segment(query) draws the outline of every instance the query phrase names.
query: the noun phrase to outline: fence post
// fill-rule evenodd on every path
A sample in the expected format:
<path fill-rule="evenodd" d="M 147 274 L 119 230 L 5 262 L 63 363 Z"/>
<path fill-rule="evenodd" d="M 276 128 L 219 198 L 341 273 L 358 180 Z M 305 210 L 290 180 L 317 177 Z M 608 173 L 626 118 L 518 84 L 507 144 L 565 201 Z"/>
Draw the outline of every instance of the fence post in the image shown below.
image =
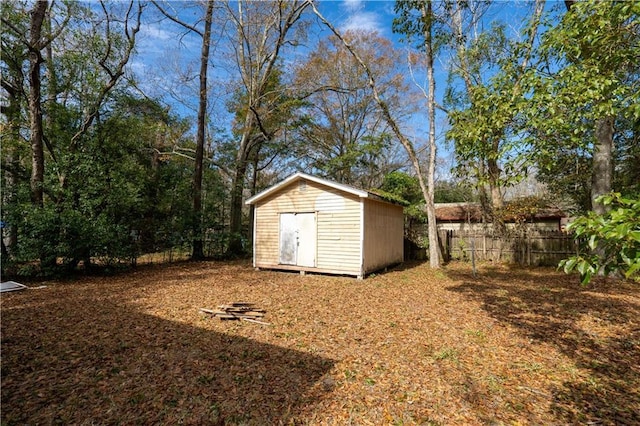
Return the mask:
<path fill-rule="evenodd" d="M 483 238 L 483 258 L 486 262 L 486 230 L 483 230 L 482 234 Z"/>
<path fill-rule="evenodd" d="M 475 233 L 473 237 L 471 240 L 471 251 L 472 267 L 473 277 L 476 277 L 476 272 L 475 253 Z"/>

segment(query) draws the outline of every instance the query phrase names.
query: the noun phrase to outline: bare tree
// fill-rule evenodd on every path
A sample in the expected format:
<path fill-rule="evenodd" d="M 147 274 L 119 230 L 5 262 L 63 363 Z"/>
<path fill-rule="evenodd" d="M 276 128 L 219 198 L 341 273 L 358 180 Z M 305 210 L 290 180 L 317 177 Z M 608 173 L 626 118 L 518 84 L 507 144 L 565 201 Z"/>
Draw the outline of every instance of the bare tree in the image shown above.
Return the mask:
<path fill-rule="evenodd" d="M 197 128 L 194 172 L 192 185 L 193 191 L 193 220 L 192 224 L 193 238 L 192 252 L 191 259 L 196 260 L 204 258 L 202 231 L 202 187 L 203 167 L 204 149 L 206 134 L 207 116 L 206 118 L 208 93 L 207 80 L 207 73 L 209 66 L 209 59 L 211 40 L 211 32 L 214 6 L 215 2 L 207 1 L 203 19 L 204 27 L 202 31 L 194 26 L 182 20 L 177 15 L 172 15 L 158 3 L 154 1 L 154 4 L 162 14 L 189 31 L 199 35 L 202 39 L 200 59 L 198 107 L 197 120 Z"/>
<path fill-rule="evenodd" d="M 380 112 L 368 84 L 368 77 L 353 57 L 336 37 L 329 37 L 327 41 L 320 42 L 318 46 L 296 70 L 296 88 L 306 99 L 305 113 L 309 118 L 298 130 L 305 145 L 300 147 L 300 156 L 304 169 L 317 171 L 334 180 L 364 188 L 376 187 L 382 183 L 384 175 L 403 166 L 395 152 L 397 144 Z M 375 32 L 365 31 L 348 31 L 343 35 L 369 65 L 377 80 L 380 93 L 397 114 L 407 115 L 414 103 L 406 101 L 412 94 L 404 81 L 404 75 L 397 65 L 402 63 L 402 55 L 389 40 Z"/>
<path fill-rule="evenodd" d="M 430 177 L 426 183 L 421 165 L 412 142 L 404 135 L 397 121 L 393 116 L 388 105 L 380 95 L 375 77 L 368 66 L 356 51 L 341 34 L 318 10 L 313 2 L 311 2 L 314 12 L 319 18 L 345 46 L 357 61 L 363 69 L 368 77 L 368 83 L 373 92 L 374 98 L 380 109 L 384 118 L 393 132 L 407 152 L 410 161 L 418 178 L 421 190 L 426 203 L 427 212 L 430 218 L 429 235 L 430 267 L 437 268 L 441 267 L 442 255 L 438 241 L 437 230 L 435 227 L 435 208 L 433 198 L 434 193 L 433 188 L 429 189 L 429 184 L 434 182 L 434 176 Z M 429 151 L 434 153 L 434 157 L 430 159 L 428 169 L 430 173 L 435 174 L 435 146 Z M 433 143 L 435 144 L 435 130 L 433 136 Z M 430 9 L 425 9 L 425 13 L 428 13 Z M 431 56 L 431 64 L 433 64 L 433 60 Z"/>
<path fill-rule="evenodd" d="M 238 124 L 240 138 L 237 149 L 231 191 L 230 222 L 230 238 L 227 255 L 237 255 L 244 251 L 242 243 L 242 211 L 243 191 L 251 152 L 259 145 L 273 138 L 274 130 L 263 126 L 262 108 L 276 64 L 285 45 L 294 43 L 290 33 L 308 5 L 308 1 L 285 1 L 255 2 L 242 0 L 235 3 L 237 9 L 233 10 L 231 4 L 227 4 L 229 15 L 235 27 L 235 42 L 233 42 L 235 62 L 239 71 L 244 102 L 243 122 Z"/>

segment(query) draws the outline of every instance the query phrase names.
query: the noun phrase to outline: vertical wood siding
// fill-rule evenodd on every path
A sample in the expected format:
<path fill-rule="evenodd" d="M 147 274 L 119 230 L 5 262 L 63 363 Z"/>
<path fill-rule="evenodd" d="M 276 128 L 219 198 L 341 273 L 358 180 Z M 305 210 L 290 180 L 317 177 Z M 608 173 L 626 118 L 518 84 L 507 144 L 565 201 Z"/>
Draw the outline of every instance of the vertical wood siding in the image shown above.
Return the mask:
<path fill-rule="evenodd" d="M 300 181 L 295 181 L 256 204 L 256 218 L 254 263 L 256 267 L 276 267 L 279 261 L 279 213 L 290 213 L 317 212 L 317 234 L 316 269 L 356 275 L 360 274 L 361 243 L 360 238 L 360 198 L 307 180 L 303 186 Z"/>
<path fill-rule="evenodd" d="M 404 224 L 403 208 L 400 206 L 372 200 L 365 200 L 364 229 L 364 272 L 368 273 L 384 267 L 388 265 L 402 262 L 404 254 L 403 238 Z"/>

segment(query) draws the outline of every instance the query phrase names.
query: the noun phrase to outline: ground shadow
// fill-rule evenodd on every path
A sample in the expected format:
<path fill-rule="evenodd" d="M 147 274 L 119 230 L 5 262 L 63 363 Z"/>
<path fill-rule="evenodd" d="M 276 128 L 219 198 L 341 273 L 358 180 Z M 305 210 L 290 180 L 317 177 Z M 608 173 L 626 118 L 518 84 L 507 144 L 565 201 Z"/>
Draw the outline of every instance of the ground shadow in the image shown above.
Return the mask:
<path fill-rule="evenodd" d="M 580 287 L 577 278 L 564 276 L 547 269 L 547 273 L 539 270 L 494 268 L 485 270 L 475 279 L 470 272 L 448 271 L 450 277 L 463 283 L 449 289 L 482 303 L 483 308 L 496 320 L 514 326 L 524 335 L 531 339 L 552 344 L 576 362 L 576 367 L 589 371 L 589 377 L 566 382 L 560 387 L 553 390 L 553 411 L 560 422 L 574 424 L 640 424 L 640 304 L 637 297 L 638 289 L 629 283 L 599 281 L 589 288 Z M 598 325 L 591 328 L 578 323 L 586 318 Z"/>
<path fill-rule="evenodd" d="M 145 314 L 117 296 L 93 296 L 90 288 L 83 297 L 65 298 L 66 292 L 44 294 L 34 297 L 34 291 L 9 296 L 17 299 L 3 301 L 2 324 L 2 424 L 190 424 L 203 425 L 244 424 L 259 425 L 287 423 L 303 409 L 311 407 L 326 391 L 318 382 L 333 366 L 333 360 L 228 334 L 216 332 Z"/>

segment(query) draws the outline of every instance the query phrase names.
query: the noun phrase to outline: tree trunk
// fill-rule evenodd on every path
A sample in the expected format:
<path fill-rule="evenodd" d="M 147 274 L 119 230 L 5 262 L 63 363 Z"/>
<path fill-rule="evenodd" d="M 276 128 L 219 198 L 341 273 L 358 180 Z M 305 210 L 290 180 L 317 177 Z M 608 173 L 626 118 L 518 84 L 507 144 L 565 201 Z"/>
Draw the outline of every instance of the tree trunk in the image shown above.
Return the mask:
<path fill-rule="evenodd" d="M 5 180 L 5 186 L 2 191 L 3 205 L 8 224 L 6 224 L 8 237 L 7 248 L 7 254 L 11 255 L 17 246 L 18 240 L 18 229 L 16 221 L 12 220 L 17 217 L 15 210 L 10 215 L 6 214 L 13 209 L 8 209 L 9 205 L 15 209 L 18 198 L 18 190 L 20 162 L 19 154 L 13 144 L 20 140 L 20 124 L 22 119 L 21 114 L 22 109 L 20 99 L 24 82 L 24 77 L 20 68 L 21 60 L 7 62 L 10 75 L 15 75 L 16 79 L 12 81 L 8 79 L 2 80 L 2 87 L 7 94 L 7 105 L 2 105 L 2 112 L 5 116 L 7 121 L 8 138 L 4 140 L 5 144 L 2 147 L 2 151 L 6 158 L 6 165 L 2 170 Z M 3 261 L 8 260 L 5 256 Z M 7 143 L 10 141 L 14 143 Z"/>
<path fill-rule="evenodd" d="M 435 102 L 435 85 L 433 55 L 433 48 L 432 25 L 430 24 L 425 30 L 425 40 L 426 60 L 428 84 L 428 93 L 427 106 L 429 122 L 429 133 L 428 142 L 430 155 L 429 156 L 427 174 L 427 190 L 426 205 L 428 224 L 429 254 L 430 266 L 433 268 L 439 268 L 442 261 L 442 254 L 439 245 L 437 224 L 436 220 L 434 200 L 435 189 L 436 147 L 435 117 L 436 113 Z M 433 14 L 432 7 L 432 3 L 430 0 L 422 4 L 422 15 L 424 20 L 430 22 Z"/>
<path fill-rule="evenodd" d="M 229 244 L 226 255 L 233 256 L 243 255 L 244 251 L 242 240 L 242 207 L 244 183 L 247 167 L 247 161 L 245 156 L 238 158 L 232 185 L 231 194 L 230 221 L 230 229 Z"/>
<path fill-rule="evenodd" d="M 43 198 L 44 170 L 43 131 L 41 96 L 41 75 L 40 77 L 42 58 L 41 54 L 42 36 L 42 27 L 48 5 L 48 1 L 37 1 L 31 13 L 30 27 L 29 78 L 29 99 L 30 131 L 32 155 L 32 170 L 30 184 L 32 203 L 36 206 L 41 207 L 45 204 Z"/>
<path fill-rule="evenodd" d="M 201 54 L 199 98 L 198 123 L 193 184 L 193 223 L 192 227 L 193 235 L 193 247 L 191 259 L 196 260 L 204 259 L 203 245 L 202 214 L 202 188 L 203 166 L 203 157 L 206 134 L 207 86 L 207 74 L 209 58 L 212 18 L 214 2 L 210 0 L 207 4 Z"/>
<path fill-rule="evenodd" d="M 258 171 L 260 156 L 260 146 L 258 146 L 255 151 L 252 167 L 252 174 L 250 190 L 251 197 L 255 195 L 257 191 L 256 191 L 258 175 Z M 249 205 L 249 227 L 247 235 L 250 246 L 252 246 L 253 242 L 254 225 L 255 209 L 255 205 Z"/>
<path fill-rule="evenodd" d="M 595 141 L 593 153 L 593 160 L 591 182 L 591 208 L 595 213 L 600 215 L 605 214 L 610 210 L 610 207 L 596 201 L 599 196 L 609 193 L 612 189 L 613 161 L 613 147 L 614 119 L 610 117 L 596 119 L 595 126 Z M 568 13 L 571 13 L 571 9 L 575 2 L 574 0 L 565 0 L 565 5 Z M 592 56 L 592 52 L 585 52 L 587 57 Z M 588 46 L 583 46 L 582 51 L 587 50 Z"/>
<path fill-rule="evenodd" d="M 504 206 L 504 202 L 502 193 L 499 181 L 501 172 L 498 163 L 496 159 L 487 159 L 488 171 L 488 177 L 490 192 L 491 200 L 491 204 L 492 210 L 500 209 Z"/>
<path fill-rule="evenodd" d="M 612 189 L 613 159 L 613 140 L 614 126 L 612 117 L 605 117 L 597 120 L 595 124 L 595 136 L 596 140 L 594 145 L 592 174 L 591 197 L 592 210 L 597 214 L 602 215 L 607 213 L 610 209 L 610 207 L 596 201 L 599 196 L 609 193 Z"/>
<path fill-rule="evenodd" d="M 237 16 L 234 20 L 238 33 L 236 59 L 246 94 L 246 116 L 236 160 L 235 171 L 232 184 L 230 214 L 230 239 L 226 254 L 232 256 L 243 255 L 245 251 L 242 242 L 242 224 L 243 192 L 250 151 L 263 142 L 271 138 L 274 134 L 265 131 L 260 122 L 262 99 L 265 95 L 268 85 L 278 61 L 281 49 L 288 43 L 287 34 L 298 20 L 305 8 L 312 4 L 307 1 L 279 1 L 270 3 L 264 9 L 272 12 L 266 16 L 257 32 L 251 18 L 251 14 L 244 11 L 245 5 L 253 3 L 245 1 L 236 1 L 238 8 Z M 261 136 L 255 135 L 259 127 Z"/>

